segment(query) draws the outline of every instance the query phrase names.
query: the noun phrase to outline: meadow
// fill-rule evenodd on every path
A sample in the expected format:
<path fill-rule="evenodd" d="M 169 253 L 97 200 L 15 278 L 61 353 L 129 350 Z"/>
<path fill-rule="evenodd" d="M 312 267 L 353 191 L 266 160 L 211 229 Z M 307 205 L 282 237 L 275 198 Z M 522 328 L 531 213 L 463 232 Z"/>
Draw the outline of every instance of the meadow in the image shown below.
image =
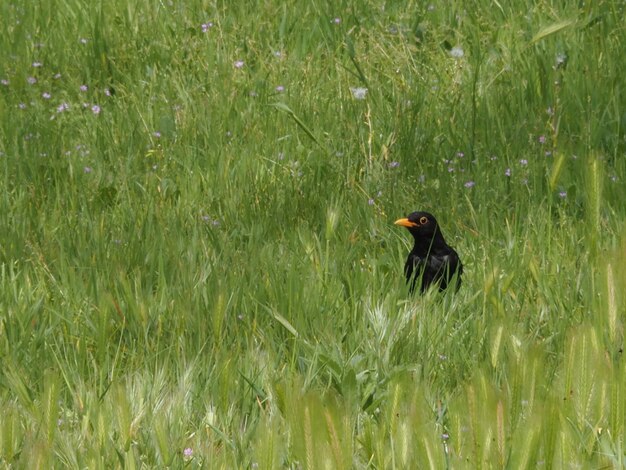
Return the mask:
<path fill-rule="evenodd" d="M 23 2 L 0 1 L 0 466 L 6 468 L 236 468 L 261 469 L 376 468 L 625 468 L 626 364 L 623 353 L 626 312 L 626 61 L 626 1 L 378 2 L 373 0 L 307 1 L 132 0 Z M 392 222 L 417 209 L 433 212 L 466 267 L 460 291 L 409 296 L 401 269 L 412 242 L 409 233 Z"/>

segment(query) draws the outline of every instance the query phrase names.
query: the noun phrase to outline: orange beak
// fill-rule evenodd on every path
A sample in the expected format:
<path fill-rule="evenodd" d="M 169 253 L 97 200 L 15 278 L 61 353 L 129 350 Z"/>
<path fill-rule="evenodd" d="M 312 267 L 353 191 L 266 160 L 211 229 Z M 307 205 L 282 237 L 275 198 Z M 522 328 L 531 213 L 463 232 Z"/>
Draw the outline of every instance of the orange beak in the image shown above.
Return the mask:
<path fill-rule="evenodd" d="M 411 221 L 410 222 L 408 218 L 402 218 L 397 220 L 393 223 L 396 225 L 407 227 L 417 227 L 420 225 L 416 223 Z"/>

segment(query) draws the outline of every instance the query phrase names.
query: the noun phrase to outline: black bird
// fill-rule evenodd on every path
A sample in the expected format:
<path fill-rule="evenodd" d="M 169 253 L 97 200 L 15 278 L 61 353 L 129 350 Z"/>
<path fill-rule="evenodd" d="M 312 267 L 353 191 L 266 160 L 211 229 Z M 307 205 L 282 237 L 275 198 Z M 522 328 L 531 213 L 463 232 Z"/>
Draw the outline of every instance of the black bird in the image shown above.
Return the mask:
<path fill-rule="evenodd" d="M 457 291 L 460 286 L 463 267 L 459 257 L 455 250 L 446 243 L 435 217 L 428 212 L 413 212 L 405 218 L 398 219 L 394 224 L 406 227 L 414 238 L 414 246 L 409 254 L 404 268 L 407 282 L 410 286 L 410 292 L 414 291 L 417 281 L 421 281 L 420 292 L 425 292 L 431 284 L 437 284 L 440 291 L 444 290 L 453 282 Z"/>

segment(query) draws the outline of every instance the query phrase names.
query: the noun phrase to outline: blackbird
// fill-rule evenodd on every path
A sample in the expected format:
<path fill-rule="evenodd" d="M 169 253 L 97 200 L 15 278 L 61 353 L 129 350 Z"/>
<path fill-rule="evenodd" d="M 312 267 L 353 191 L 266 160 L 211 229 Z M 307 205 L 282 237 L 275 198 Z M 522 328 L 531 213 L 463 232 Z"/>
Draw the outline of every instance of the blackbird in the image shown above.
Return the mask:
<path fill-rule="evenodd" d="M 425 292 L 431 284 L 437 284 L 439 291 L 444 291 L 450 284 L 458 290 L 461 283 L 461 275 L 463 271 L 463 266 L 456 251 L 446 243 L 435 217 L 428 212 L 413 212 L 405 218 L 398 219 L 395 224 L 408 228 L 414 239 L 414 246 L 408 256 L 404 269 L 407 281 L 410 287 L 410 292 L 414 291 L 417 281 L 421 283 L 420 292 Z"/>

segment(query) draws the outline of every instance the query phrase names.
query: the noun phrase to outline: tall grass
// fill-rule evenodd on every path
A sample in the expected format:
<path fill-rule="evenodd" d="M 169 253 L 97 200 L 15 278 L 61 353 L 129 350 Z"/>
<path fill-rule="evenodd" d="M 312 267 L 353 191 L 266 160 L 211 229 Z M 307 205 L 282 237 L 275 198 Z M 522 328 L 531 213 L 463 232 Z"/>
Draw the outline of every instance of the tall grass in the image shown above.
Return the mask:
<path fill-rule="evenodd" d="M 36 4 L 1 2 L 0 51 L 0 385 L 0 464 L 28 468 L 58 467 L 360 468 L 623 467 L 626 373 L 623 358 L 625 251 L 623 186 L 626 162 L 623 2 L 479 2 L 471 7 L 444 3 L 316 2 L 80 2 L 70 0 Z M 411 238 L 391 222 L 417 208 L 434 212 L 466 266 L 462 288 L 457 294 L 408 297 L 401 270 Z"/>

